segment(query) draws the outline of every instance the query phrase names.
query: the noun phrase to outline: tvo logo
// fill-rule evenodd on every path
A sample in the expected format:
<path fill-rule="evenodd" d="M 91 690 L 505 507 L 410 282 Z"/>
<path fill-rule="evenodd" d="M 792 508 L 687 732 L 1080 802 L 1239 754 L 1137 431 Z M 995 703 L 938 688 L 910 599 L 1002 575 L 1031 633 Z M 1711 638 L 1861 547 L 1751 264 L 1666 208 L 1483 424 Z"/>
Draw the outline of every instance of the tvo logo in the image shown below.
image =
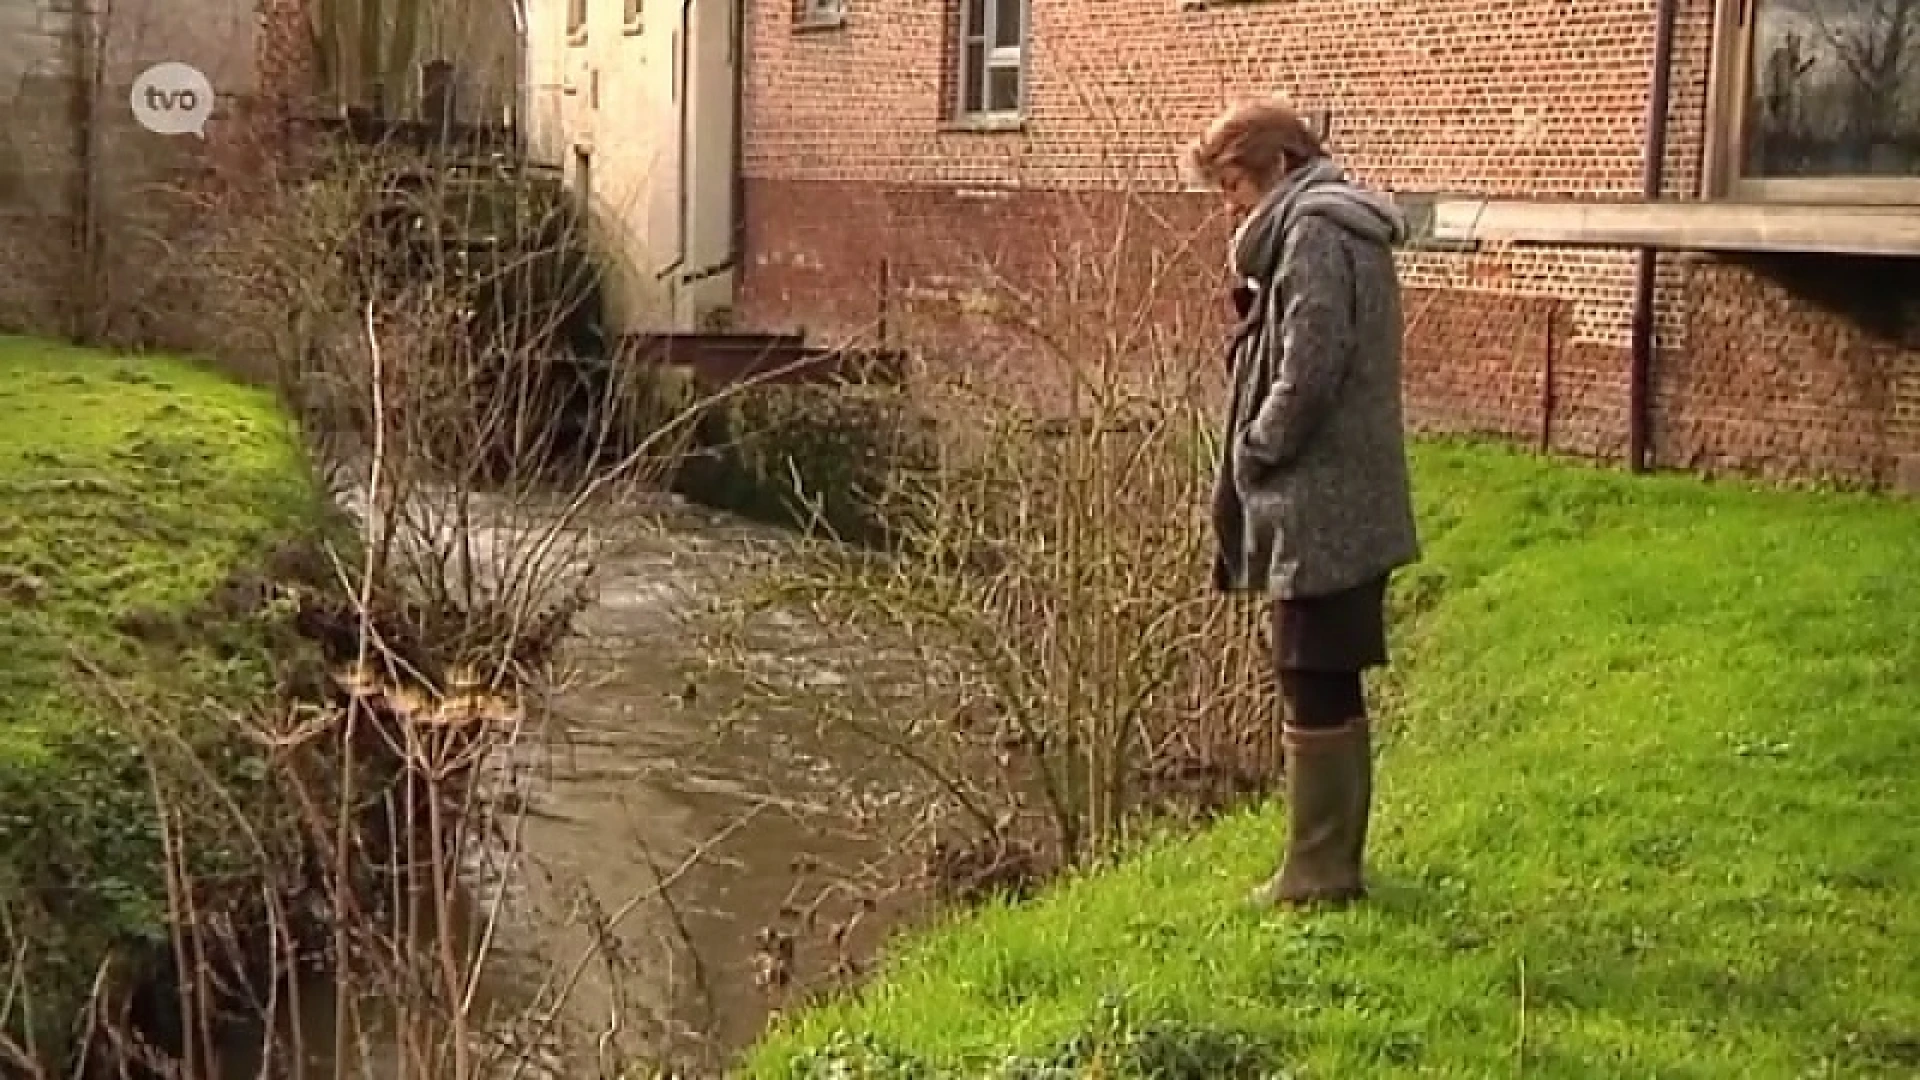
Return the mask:
<path fill-rule="evenodd" d="M 207 77 L 196 68 L 180 62 L 166 62 L 149 67 L 134 80 L 130 95 L 130 105 L 136 121 L 146 130 L 165 135 L 192 135 L 204 138 L 204 129 L 213 112 L 215 94 Z"/>

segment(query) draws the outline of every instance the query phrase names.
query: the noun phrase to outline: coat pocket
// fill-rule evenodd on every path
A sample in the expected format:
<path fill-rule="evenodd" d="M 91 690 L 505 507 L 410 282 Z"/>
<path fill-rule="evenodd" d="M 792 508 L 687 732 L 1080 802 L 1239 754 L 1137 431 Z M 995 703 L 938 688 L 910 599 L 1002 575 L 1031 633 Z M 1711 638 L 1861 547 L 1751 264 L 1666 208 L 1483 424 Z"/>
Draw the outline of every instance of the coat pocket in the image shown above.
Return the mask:
<path fill-rule="evenodd" d="M 1243 430 L 1234 437 L 1231 448 L 1232 470 L 1236 486 L 1243 500 L 1259 496 L 1268 490 L 1277 467 L 1265 460 L 1249 449 L 1246 442 L 1246 434 Z"/>

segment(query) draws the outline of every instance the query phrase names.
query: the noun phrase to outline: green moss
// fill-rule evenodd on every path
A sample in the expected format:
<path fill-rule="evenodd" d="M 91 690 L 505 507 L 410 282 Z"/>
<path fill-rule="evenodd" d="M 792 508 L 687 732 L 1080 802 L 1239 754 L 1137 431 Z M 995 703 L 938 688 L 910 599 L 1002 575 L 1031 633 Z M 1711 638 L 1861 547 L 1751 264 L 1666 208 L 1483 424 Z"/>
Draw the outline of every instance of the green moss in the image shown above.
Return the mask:
<path fill-rule="evenodd" d="M 101 961 L 112 952 L 136 972 L 164 949 L 168 923 L 159 822 L 139 730 L 150 723 L 163 743 L 198 756 L 243 804 L 259 796 L 263 770 L 233 717 L 270 699 L 290 646 L 286 626 L 247 606 L 218 603 L 222 587 L 288 543 L 314 540 L 324 517 L 298 437 L 270 394 L 236 385 L 189 361 L 162 357 L 123 358 L 26 339 L 0 339 L 0 509 L 0 701 L 0 887 L 11 921 L 6 936 L 26 943 L 33 1026 L 43 1042 L 59 1042 Z M 218 806 L 182 798 L 188 854 L 202 872 L 233 871 L 249 860 Z M 4 1025 L 20 1031 L 24 1018 L 17 1010 Z"/>
<path fill-rule="evenodd" d="M 1399 659 L 1384 720 L 1372 903 L 1347 913 L 1302 918 L 1251 911 L 1241 898 L 1270 868 L 1282 830 L 1278 810 L 1241 815 L 1197 836 L 1163 839 L 1114 870 L 1065 883 L 1028 907 L 993 907 L 910 941 L 864 994 L 790 1017 L 750 1058 L 751 1077 L 1004 1075 L 1007 1060 L 1046 1060 L 1099 1030 L 1100 1002 L 1123 998 L 1135 1027 L 1152 1026 L 1213 1061 L 1216 1076 L 1242 1075 L 1218 1047 L 1280 1063 L 1244 1074 L 1310 1077 L 1895 1077 L 1920 1070 L 1920 788 L 1920 506 L 1859 497 L 1772 492 L 1672 477 L 1635 478 L 1482 447 L 1426 444 L 1415 455 L 1428 558 L 1397 585 Z M 1187 1075 L 1123 1065 L 1100 1075 Z"/>
<path fill-rule="evenodd" d="M 926 428 L 903 391 L 887 387 L 847 384 L 791 385 L 770 384 L 745 390 L 703 411 L 688 461 L 680 471 L 677 487 L 690 498 L 764 521 L 818 530 L 850 543 L 878 545 L 888 542 L 898 523 L 890 519 L 891 498 L 903 473 L 920 465 L 930 451 Z"/>

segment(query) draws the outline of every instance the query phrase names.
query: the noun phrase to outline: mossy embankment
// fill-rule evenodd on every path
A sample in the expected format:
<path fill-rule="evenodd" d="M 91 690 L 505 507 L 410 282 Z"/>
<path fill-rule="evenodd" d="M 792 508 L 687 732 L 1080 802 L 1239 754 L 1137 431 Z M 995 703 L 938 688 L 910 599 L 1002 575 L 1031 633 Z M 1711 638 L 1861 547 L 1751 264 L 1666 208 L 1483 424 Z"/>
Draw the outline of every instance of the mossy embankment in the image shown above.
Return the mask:
<path fill-rule="evenodd" d="M 645 382 L 634 428 L 642 433 L 673 422 L 682 438 L 665 453 L 676 459 L 669 483 L 676 492 L 697 503 L 767 523 L 811 531 L 855 545 L 882 546 L 895 539 L 899 507 L 888 504 L 903 473 L 924 468 L 934 453 L 930 420 L 901 386 L 852 380 L 791 383 L 769 382 L 722 390 L 696 384 L 690 368 L 664 366 Z M 692 423 L 675 421 L 688 412 Z"/>
<path fill-rule="evenodd" d="M 248 896 L 259 844 L 274 844 L 271 821 L 254 821 L 256 835 L 244 839 L 230 812 L 270 797 L 262 750 L 247 738 L 240 718 L 276 702 L 292 672 L 313 669 L 306 645 L 242 583 L 258 579 L 275 553 L 314 543 L 331 524 L 296 432 L 271 393 L 238 385 L 189 361 L 163 357 L 120 357 L 23 338 L 0 337 L 0 697 L 0 898 L 5 902 L 7 955 L 24 965 L 0 1029 L 57 1059 L 102 964 L 113 958 L 109 984 L 129 988 L 168 961 L 170 920 L 154 765 L 163 758 L 200 772 L 158 779 L 177 809 L 175 836 L 198 879 Z"/>
<path fill-rule="evenodd" d="M 1920 1067 L 1920 786 L 1920 505 L 1859 497 L 1755 490 L 1674 477 L 1635 478 L 1484 447 L 1424 444 L 1415 453 L 1427 558 L 1396 585 L 1398 663 L 1384 692 L 1373 902 L 1352 912 L 1303 917 L 1253 912 L 1241 898 L 1270 868 L 1282 827 L 1278 807 L 1234 817 L 1196 836 L 1162 838 L 1117 867 L 1063 883 L 1029 906 L 987 908 L 907 941 L 861 993 L 791 1017 L 756 1049 L 743 1071 L 749 1076 L 1565 1077 L 1912 1076 Z"/>

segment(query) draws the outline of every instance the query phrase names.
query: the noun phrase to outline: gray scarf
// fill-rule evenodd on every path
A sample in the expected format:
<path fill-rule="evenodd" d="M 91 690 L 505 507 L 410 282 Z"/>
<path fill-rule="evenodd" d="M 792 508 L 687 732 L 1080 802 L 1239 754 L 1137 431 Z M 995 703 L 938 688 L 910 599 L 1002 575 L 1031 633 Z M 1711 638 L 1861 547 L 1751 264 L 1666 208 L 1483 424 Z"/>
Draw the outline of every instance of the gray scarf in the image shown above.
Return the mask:
<path fill-rule="evenodd" d="M 1405 239 L 1407 228 L 1403 216 L 1389 199 L 1348 179 L 1343 169 L 1330 158 L 1320 158 L 1296 170 L 1276 185 L 1236 230 L 1229 250 L 1234 274 L 1240 279 L 1266 283 L 1277 267 L 1288 231 L 1302 216 L 1321 215 L 1358 237 L 1381 244 L 1394 245 Z"/>

